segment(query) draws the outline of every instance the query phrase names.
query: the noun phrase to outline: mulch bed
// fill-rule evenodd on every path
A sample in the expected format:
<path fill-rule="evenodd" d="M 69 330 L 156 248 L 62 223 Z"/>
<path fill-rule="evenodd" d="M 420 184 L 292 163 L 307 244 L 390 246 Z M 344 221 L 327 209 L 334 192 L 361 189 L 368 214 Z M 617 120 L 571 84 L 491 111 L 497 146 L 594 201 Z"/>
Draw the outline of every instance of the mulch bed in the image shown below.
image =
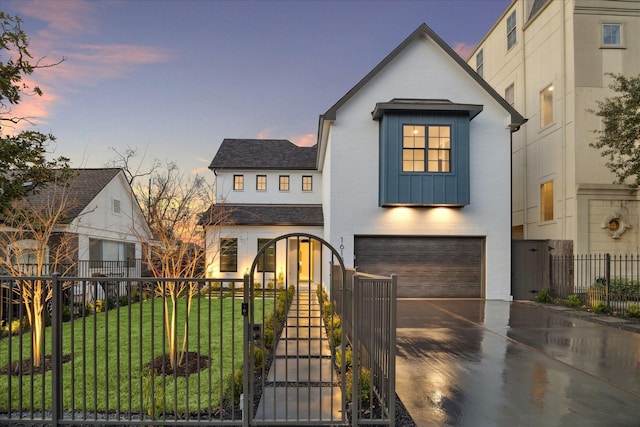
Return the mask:
<path fill-rule="evenodd" d="M 0 369 L 0 374 L 9 374 L 13 376 L 31 375 L 36 374 L 41 374 L 51 370 L 53 366 L 52 355 L 45 355 L 43 360 L 40 366 L 34 366 L 31 358 L 29 359 L 15 362 Z M 72 354 L 62 355 L 62 363 L 69 362 L 72 358 Z"/>

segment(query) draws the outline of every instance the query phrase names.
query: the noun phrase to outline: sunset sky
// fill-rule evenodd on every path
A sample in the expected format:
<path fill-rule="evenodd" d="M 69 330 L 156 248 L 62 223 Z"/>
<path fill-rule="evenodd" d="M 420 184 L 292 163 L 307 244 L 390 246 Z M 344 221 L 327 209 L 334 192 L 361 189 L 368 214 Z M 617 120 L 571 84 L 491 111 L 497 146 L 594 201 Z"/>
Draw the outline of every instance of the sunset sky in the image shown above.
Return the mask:
<path fill-rule="evenodd" d="M 149 158 L 175 161 L 183 172 L 203 173 L 209 179 L 207 168 L 223 138 L 284 138 L 303 146 L 315 144 L 318 118 L 424 21 L 465 58 L 509 5 L 511 0 L 333 1 L 113 0 L 55 0 L 26 1 L 2 0 L 2 11 L 22 18 L 34 57 L 54 62 L 65 57 L 63 64 L 36 72 L 32 77 L 45 93 L 43 97 L 28 97 L 14 113 L 32 118 L 36 129 L 57 136 L 55 155 L 68 155 L 74 167 L 102 167 L 114 156 L 110 146 L 122 151 L 135 146 Z"/>

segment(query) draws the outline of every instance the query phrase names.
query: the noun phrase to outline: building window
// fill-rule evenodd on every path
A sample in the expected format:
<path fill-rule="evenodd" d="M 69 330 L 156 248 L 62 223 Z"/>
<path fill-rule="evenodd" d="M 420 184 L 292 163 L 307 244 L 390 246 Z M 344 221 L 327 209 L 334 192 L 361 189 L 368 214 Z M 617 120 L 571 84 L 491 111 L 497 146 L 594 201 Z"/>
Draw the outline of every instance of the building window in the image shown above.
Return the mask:
<path fill-rule="evenodd" d="M 235 191 L 240 191 L 244 190 L 244 176 L 242 175 L 234 175 L 234 179 L 233 188 Z"/>
<path fill-rule="evenodd" d="M 237 238 L 221 238 L 220 241 L 220 272 L 237 272 L 237 264 L 238 242 Z"/>
<path fill-rule="evenodd" d="M 267 176 L 265 175 L 257 175 L 256 178 L 256 190 L 259 191 L 266 191 L 267 189 Z"/>
<path fill-rule="evenodd" d="M 602 24 L 602 46 L 622 46 L 622 24 Z"/>
<path fill-rule="evenodd" d="M 402 156 L 403 168 L 403 172 L 424 172 L 426 167 L 427 172 L 435 173 L 450 172 L 451 136 L 450 138 L 451 130 L 450 126 L 403 125 L 403 152 Z M 427 159 L 425 160 L 425 147 Z M 427 141 L 428 137 L 428 145 L 426 148 Z"/>
<path fill-rule="evenodd" d="M 279 190 L 282 191 L 289 191 L 289 176 L 285 175 L 281 175 L 279 178 Z"/>
<path fill-rule="evenodd" d="M 516 25 L 516 11 L 514 10 L 507 19 L 507 40 L 508 50 L 515 44 L 517 40 Z"/>
<path fill-rule="evenodd" d="M 481 49 L 476 55 L 476 70 L 477 74 L 481 77 L 483 77 L 483 50 Z"/>
<path fill-rule="evenodd" d="M 302 179 L 302 191 L 312 191 L 313 183 L 312 176 L 303 176 Z"/>
<path fill-rule="evenodd" d="M 424 172 L 425 168 L 425 146 L 426 142 L 425 133 L 426 127 L 422 125 L 403 125 L 403 153 L 402 157 L 403 165 L 402 172 Z"/>
<path fill-rule="evenodd" d="M 266 248 L 265 252 L 259 257 L 258 264 L 258 272 L 275 272 L 276 257 L 275 244 L 273 244 Z M 258 252 L 262 249 L 266 243 L 272 239 L 258 239 Z"/>
<path fill-rule="evenodd" d="M 120 214 L 121 212 L 121 201 L 117 199 L 112 199 L 112 210 L 114 214 Z"/>
<path fill-rule="evenodd" d="M 506 100 L 508 104 L 514 107 L 515 101 L 515 93 L 514 84 L 510 84 L 505 90 L 505 100 Z"/>
<path fill-rule="evenodd" d="M 554 216 L 553 189 L 553 180 L 548 182 L 544 183 L 540 186 L 540 218 L 541 222 L 553 220 Z"/>
<path fill-rule="evenodd" d="M 451 131 L 449 126 L 428 126 L 428 172 L 450 172 Z"/>
<path fill-rule="evenodd" d="M 101 268 L 126 266 L 131 267 L 135 267 L 135 244 L 133 243 L 89 238 L 89 252 L 90 268 Z"/>
<path fill-rule="evenodd" d="M 540 124 L 541 128 L 543 128 L 554 122 L 553 121 L 553 92 L 554 88 L 553 85 L 550 85 L 540 92 Z"/>

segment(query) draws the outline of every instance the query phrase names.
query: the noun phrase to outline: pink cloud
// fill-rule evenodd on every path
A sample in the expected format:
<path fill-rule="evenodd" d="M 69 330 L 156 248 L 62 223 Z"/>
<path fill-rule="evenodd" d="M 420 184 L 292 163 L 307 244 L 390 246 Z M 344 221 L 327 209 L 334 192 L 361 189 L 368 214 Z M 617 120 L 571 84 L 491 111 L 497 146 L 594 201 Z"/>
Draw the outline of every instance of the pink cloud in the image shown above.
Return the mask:
<path fill-rule="evenodd" d="M 295 136 L 289 139 L 298 146 L 307 147 L 313 146 L 316 142 L 316 135 L 314 134 L 304 134 L 306 135 L 296 136 Z"/>
<path fill-rule="evenodd" d="M 466 61 L 469 57 L 475 48 L 476 46 L 461 42 L 456 42 L 453 47 L 453 50 L 461 57 Z"/>

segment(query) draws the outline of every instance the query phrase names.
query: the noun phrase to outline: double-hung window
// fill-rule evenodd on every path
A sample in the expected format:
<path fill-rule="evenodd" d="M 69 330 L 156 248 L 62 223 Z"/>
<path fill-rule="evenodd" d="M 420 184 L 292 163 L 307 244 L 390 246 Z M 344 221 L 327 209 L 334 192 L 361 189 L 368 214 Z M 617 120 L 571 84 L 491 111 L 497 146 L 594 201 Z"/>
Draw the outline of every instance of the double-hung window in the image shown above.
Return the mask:
<path fill-rule="evenodd" d="M 279 178 L 279 191 L 289 191 L 289 176 L 287 175 L 280 175 Z"/>
<path fill-rule="evenodd" d="M 302 191 L 308 192 L 312 191 L 313 187 L 313 177 L 311 176 L 303 176 L 302 179 Z"/>
<path fill-rule="evenodd" d="M 256 190 L 259 191 L 266 191 L 267 189 L 267 176 L 265 175 L 257 175 L 256 178 Z"/>
<path fill-rule="evenodd" d="M 553 181 L 549 181 L 544 183 L 540 185 L 540 221 L 548 221 L 553 220 L 554 216 L 553 189 Z"/>
<path fill-rule="evenodd" d="M 240 191 L 244 190 L 244 176 L 242 175 L 234 175 L 233 188 L 234 191 Z"/>
<path fill-rule="evenodd" d="M 516 23 L 516 11 L 514 10 L 507 19 L 507 45 L 508 51 L 515 44 L 517 40 Z"/>
<path fill-rule="evenodd" d="M 483 77 L 483 63 L 484 65 L 483 56 L 483 49 L 480 49 L 476 55 L 476 70 L 477 74 L 481 77 Z"/>

